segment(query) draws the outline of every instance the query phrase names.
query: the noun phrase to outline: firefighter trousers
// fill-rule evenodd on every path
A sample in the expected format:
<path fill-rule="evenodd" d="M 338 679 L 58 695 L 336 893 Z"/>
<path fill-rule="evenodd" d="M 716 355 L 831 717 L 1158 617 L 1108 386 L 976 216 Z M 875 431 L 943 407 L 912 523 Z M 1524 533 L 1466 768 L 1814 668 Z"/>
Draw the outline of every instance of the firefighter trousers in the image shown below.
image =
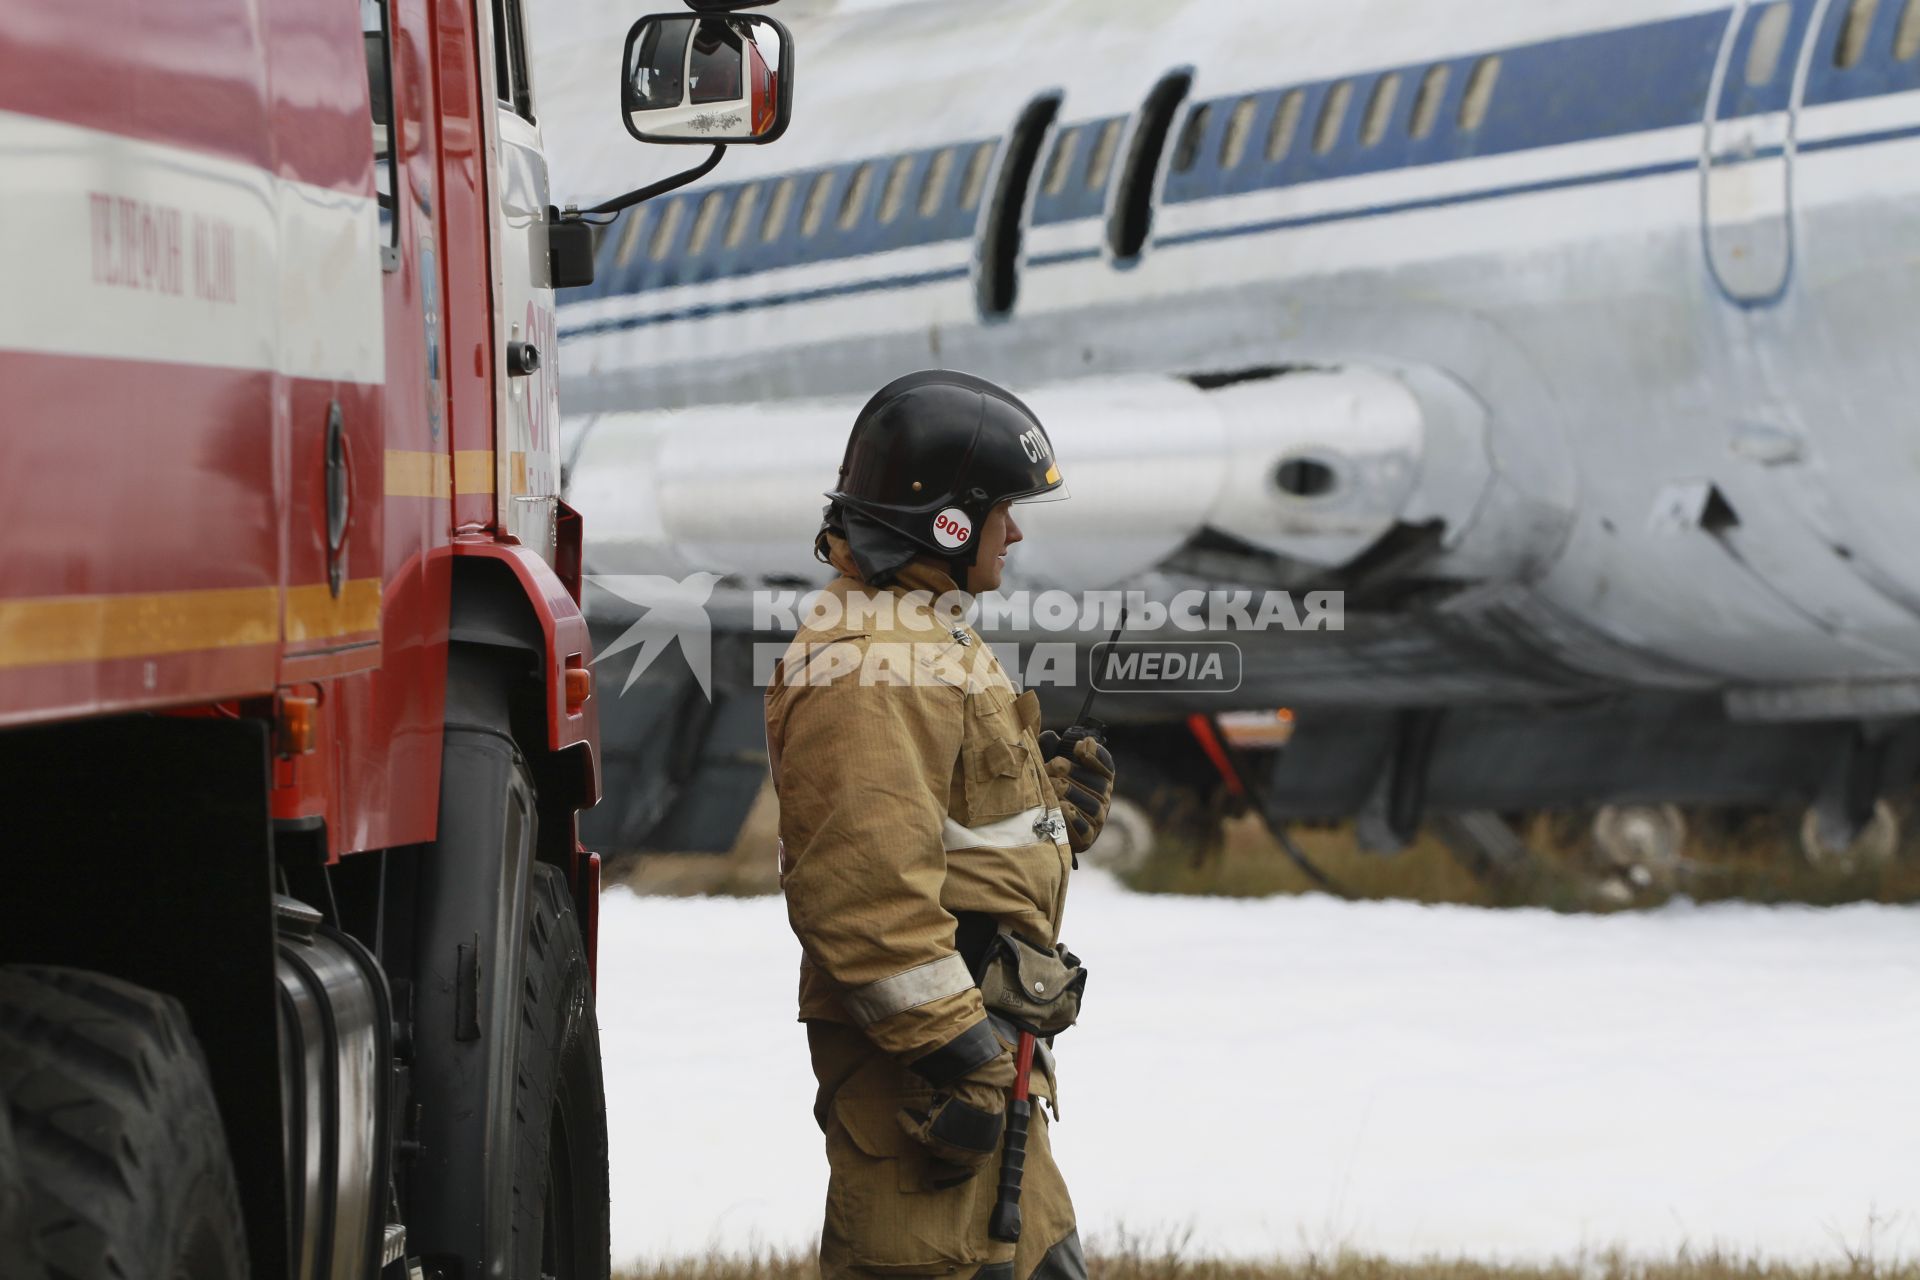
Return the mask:
<path fill-rule="evenodd" d="M 933 1189 L 927 1184 L 927 1151 L 901 1128 L 896 1116 L 903 1107 L 924 1111 L 935 1090 L 876 1048 L 865 1035 L 849 1026 L 815 1021 L 807 1024 L 812 1063 L 819 1085 L 815 1113 L 825 1135 L 830 1177 L 820 1248 L 821 1280 L 859 1280 L 887 1276 L 955 1276 L 965 1280 L 1087 1280 L 1070 1197 L 1051 1155 L 1045 1109 L 1036 1103 L 1027 1145 L 1021 1205 L 1023 1229 L 1017 1245 L 991 1240 L 987 1228 L 998 1190 L 999 1155 L 957 1188 Z M 1050 1083 L 1035 1075 L 1035 1094 L 1050 1093 Z"/>

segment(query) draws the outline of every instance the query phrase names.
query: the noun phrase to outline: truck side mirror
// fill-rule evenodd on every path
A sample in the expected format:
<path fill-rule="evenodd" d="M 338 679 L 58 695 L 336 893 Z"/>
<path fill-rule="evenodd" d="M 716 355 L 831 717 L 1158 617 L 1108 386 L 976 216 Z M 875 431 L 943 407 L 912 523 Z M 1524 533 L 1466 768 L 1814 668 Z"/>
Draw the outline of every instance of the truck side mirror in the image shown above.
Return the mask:
<path fill-rule="evenodd" d="M 791 111 L 793 72 L 792 38 L 777 20 L 757 14 L 736 14 L 723 17 L 657 14 L 641 18 L 629 30 L 622 62 L 622 108 L 630 134 L 641 141 L 675 143 L 769 143 L 780 137 L 787 128 Z"/>

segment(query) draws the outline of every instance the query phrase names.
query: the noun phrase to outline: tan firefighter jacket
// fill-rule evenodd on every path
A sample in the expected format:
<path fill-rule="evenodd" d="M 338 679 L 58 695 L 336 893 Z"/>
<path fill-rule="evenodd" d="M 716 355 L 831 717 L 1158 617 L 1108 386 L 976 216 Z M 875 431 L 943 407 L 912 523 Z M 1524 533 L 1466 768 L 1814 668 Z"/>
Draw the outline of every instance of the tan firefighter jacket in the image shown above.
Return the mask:
<path fill-rule="evenodd" d="M 844 539 L 832 536 L 831 561 L 842 574 L 824 589 L 842 606 L 798 631 L 766 693 L 767 738 L 779 806 L 781 882 L 792 926 L 802 945 L 799 1018 L 859 1026 L 881 1048 L 937 1085 L 974 1069 L 1002 1051 L 955 941 L 955 912 L 981 912 L 1045 947 L 1057 942 L 1071 857 L 1065 827 L 1037 744 L 1038 702 L 1032 691 L 1016 696 L 992 652 L 964 620 L 934 610 L 953 580 L 925 560 L 912 561 L 886 589 L 861 582 Z"/>

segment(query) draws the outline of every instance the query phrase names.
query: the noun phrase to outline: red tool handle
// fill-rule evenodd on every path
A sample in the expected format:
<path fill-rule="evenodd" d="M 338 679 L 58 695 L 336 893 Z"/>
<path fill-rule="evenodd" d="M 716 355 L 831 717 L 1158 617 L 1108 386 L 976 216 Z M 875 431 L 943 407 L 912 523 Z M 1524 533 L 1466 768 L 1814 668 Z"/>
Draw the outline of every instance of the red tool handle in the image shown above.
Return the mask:
<path fill-rule="evenodd" d="M 1029 1032 L 1021 1031 L 1018 1035 L 1016 1054 L 1016 1078 L 1013 1088 L 1012 1098 L 1017 1101 L 1027 1101 L 1030 1096 L 1030 1080 L 1032 1064 L 1035 1053 L 1036 1037 Z"/>

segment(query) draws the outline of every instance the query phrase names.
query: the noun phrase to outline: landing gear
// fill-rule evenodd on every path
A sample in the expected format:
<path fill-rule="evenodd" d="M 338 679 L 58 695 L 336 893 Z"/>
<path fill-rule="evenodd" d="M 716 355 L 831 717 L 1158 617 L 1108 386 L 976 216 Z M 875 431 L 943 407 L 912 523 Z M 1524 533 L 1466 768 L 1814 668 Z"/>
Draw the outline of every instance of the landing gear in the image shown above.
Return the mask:
<path fill-rule="evenodd" d="M 1483 885 L 1499 890 L 1523 881 L 1536 871 L 1535 856 L 1505 817 L 1492 811 L 1480 810 L 1434 816 L 1430 826 L 1458 864 Z"/>
<path fill-rule="evenodd" d="M 1799 833 L 1800 847 L 1809 864 L 1819 869 L 1848 874 L 1886 865 L 1894 859 L 1899 847 L 1900 823 L 1890 805 L 1883 799 L 1875 801 L 1869 817 L 1849 838 L 1838 838 L 1818 806 L 1809 807 L 1802 819 Z"/>
<path fill-rule="evenodd" d="M 1677 805 L 1605 805 L 1596 812 L 1592 826 L 1593 843 L 1603 868 L 1602 894 L 1610 897 L 1673 893 L 1679 882 L 1688 832 L 1687 821 Z"/>
<path fill-rule="evenodd" d="M 1200 866 L 1219 854 L 1225 843 L 1225 822 L 1230 806 L 1219 772 L 1198 748 L 1185 721 L 1113 727 L 1110 745 L 1120 765 L 1114 801 L 1099 845 L 1107 842 L 1107 832 L 1123 835 L 1114 853 L 1125 865 L 1114 865 L 1116 871 L 1136 869 L 1153 853 L 1171 854 Z"/>
<path fill-rule="evenodd" d="M 1138 870 L 1153 851 L 1156 838 L 1152 822 L 1142 806 L 1117 794 L 1111 801 L 1107 818 L 1097 839 L 1082 855 L 1082 862 L 1122 875 Z"/>

